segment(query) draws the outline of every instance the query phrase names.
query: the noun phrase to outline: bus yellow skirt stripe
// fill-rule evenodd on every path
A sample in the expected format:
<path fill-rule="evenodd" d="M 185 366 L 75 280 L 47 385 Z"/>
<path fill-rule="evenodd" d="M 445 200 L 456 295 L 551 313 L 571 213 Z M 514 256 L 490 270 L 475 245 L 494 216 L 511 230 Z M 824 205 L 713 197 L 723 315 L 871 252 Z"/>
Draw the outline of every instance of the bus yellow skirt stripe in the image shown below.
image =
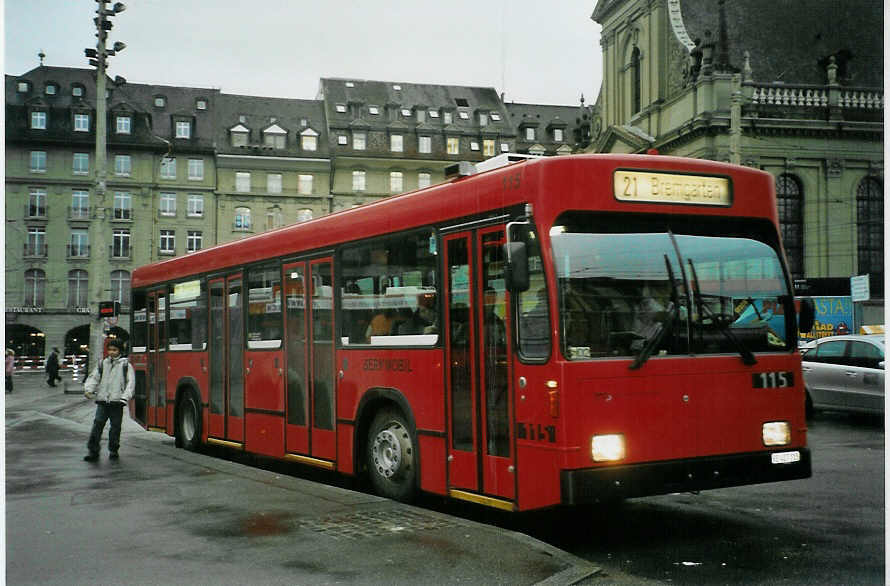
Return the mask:
<path fill-rule="evenodd" d="M 516 507 L 513 502 L 454 489 L 449 489 L 449 495 L 454 498 L 471 502 L 507 511 L 515 511 Z"/>
<path fill-rule="evenodd" d="M 325 469 L 330 470 L 334 470 L 334 463 L 329 461 L 293 454 L 288 453 L 284 455 L 285 460 L 292 461 Z"/>
<path fill-rule="evenodd" d="M 227 447 L 238 449 L 243 449 L 243 444 L 236 442 L 224 440 L 208 437 L 207 442 L 209 444 L 214 444 Z"/>

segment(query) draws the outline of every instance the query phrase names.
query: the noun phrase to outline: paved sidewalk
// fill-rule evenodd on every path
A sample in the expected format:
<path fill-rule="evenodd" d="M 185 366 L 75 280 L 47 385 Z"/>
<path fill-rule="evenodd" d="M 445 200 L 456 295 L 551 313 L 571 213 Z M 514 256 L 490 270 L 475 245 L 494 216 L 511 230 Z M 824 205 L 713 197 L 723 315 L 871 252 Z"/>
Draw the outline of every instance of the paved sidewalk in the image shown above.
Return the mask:
<path fill-rule="evenodd" d="M 81 460 L 95 407 L 82 397 L 76 385 L 50 389 L 40 375 L 16 375 L 14 393 L 6 396 L 6 580 L 15 584 L 250 584 L 554 584 L 599 583 L 596 567 L 526 535 L 326 484 L 175 448 L 171 437 L 146 431 L 125 416 L 120 461 L 108 460 L 104 445 L 101 461 L 92 465 Z"/>

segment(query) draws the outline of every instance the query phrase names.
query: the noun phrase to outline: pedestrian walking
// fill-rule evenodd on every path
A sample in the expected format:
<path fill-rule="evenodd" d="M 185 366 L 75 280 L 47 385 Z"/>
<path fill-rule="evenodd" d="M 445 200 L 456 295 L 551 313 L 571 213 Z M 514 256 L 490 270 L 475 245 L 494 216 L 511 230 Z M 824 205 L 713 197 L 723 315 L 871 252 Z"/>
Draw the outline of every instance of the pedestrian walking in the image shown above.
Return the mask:
<path fill-rule="evenodd" d="M 13 393 L 13 376 L 14 370 L 15 354 L 12 349 L 7 349 L 5 357 L 5 375 L 6 393 Z"/>
<path fill-rule="evenodd" d="M 124 407 L 134 395 L 135 381 L 135 374 L 126 357 L 122 356 L 123 344 L 119 339 L 111 339 L 108 344 L 108 356 L 100 360 L 97 367 L 88 377 L 84 385 L 86 399 L 94 400 L 96 404 L 96 412 L 90 436 L 87 445 L 88 453 L 83 459 L 91 463 L 99 459 L 100 441 L 106 422 L 110 419 L 108 446 L 110 459 L 117 459 L 120 442 L 121 427 Z"/>
<path fill-rule="evenodd" d="M 59 373 L 59 349 L 55 346 L 47 359 L 45 367 L 47 378 L 47 384 L 51 387 L 56 387 L 55 383 L 62 380 L 58 373 Z"/>

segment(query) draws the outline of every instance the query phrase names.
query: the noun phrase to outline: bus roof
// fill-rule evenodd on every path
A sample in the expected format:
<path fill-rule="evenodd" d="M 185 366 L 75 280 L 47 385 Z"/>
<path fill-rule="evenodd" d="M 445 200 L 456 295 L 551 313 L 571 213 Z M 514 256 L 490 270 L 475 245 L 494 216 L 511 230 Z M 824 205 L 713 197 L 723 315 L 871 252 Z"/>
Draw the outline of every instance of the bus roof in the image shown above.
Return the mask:
<path fill-rule="evenodd" d="M 532 203 L 536 222 L 548 227 L 561 212 L 574 209 L 606 211 L 768 218 L 777 226 L 773 176 L 759 170 L 705 160 L 655 155 L 613 155 L 587 154 L 527 159 L 477 174 L 458 178 L 419 190 L 400 194 L 296 224 L 207 248 L 187 255 L 139 267 L 132 273 L 132 287 L 140 287 L 233 268 L 273 258 L 330 249 L 341 243 L 455 220 L 489 212 L 496 213 L 517 205 Z M 645 172 L 725 177 L 730 179 L 732 202 L 726 206 L 620 201 L 613 195 L 613 173 L 618 169 Z"/>

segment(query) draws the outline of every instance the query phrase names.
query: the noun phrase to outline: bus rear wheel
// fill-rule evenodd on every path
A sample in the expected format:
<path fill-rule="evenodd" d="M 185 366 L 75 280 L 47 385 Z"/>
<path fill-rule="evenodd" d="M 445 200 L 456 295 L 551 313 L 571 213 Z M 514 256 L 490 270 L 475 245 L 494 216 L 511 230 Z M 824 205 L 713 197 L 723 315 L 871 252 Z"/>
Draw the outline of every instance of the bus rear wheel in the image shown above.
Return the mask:
<path fill-rule="evenodd" d="M 201 406 L 200 402 L 193 391 L 187 391 L 180 400 L 179 406 L 177 410 L 178 415 L 177 436 L 177 444 L 182 447 L 190 451 L 198 451 L 200 447 L 201 437 Z"/>
<path fill-rule="evenodd" d="M 392 409 L 384 409 L 377 413 L 370 427 L 367 445 L 367 465 L 371 484 L 378 495 L 404 502 L 412 501 L 416 492 L 416 452 L 411 432 L 402 413 Z"/>

